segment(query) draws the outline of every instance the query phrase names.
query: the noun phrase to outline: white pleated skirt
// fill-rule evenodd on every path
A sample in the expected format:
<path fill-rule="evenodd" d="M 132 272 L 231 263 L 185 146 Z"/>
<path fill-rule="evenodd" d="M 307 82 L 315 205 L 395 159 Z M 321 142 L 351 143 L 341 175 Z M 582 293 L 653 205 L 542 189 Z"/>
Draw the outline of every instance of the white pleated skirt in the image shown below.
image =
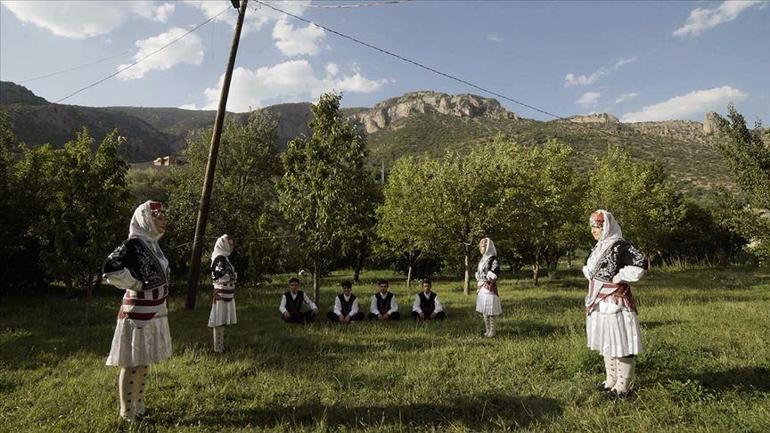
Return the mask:
<path fill-rule="evenodd" d="M 641 331 L 637 314 L 626 308 L 610 302 L 601 301 L 596 310 L 587 317 L 586 324 L 588 347 L 599 352 L 604 356 L 617 357 L 623 357 L 640 354 L 642 350 Z"/>
<path fill-rule="evenodd" d="M 215 301 L 212 305 L 208 322 L 208 327 L 216 327 L 228 325 L 233 325 L 237 323 L 235 299 L 233 299 L 229 302 L 219 300 Z"/>
<path fill-rule="evenodd" d="M 476 311 L 486 316 L 496 316 L 502 314 L 502 310 L 499 296 L 481 287 L 478 292 L 476 304 Z"/>
<path fill-rule="evenodd" d="M 111 350 L 105 365 L 124 367 L 147 366 L 162 362 L 171 356 L 172 352 L 171 336 L 167 316 L 160 316 L 145 322 L 140 329 L 136 325 L 133 319 L 118 319 L 112 342 Z"/>

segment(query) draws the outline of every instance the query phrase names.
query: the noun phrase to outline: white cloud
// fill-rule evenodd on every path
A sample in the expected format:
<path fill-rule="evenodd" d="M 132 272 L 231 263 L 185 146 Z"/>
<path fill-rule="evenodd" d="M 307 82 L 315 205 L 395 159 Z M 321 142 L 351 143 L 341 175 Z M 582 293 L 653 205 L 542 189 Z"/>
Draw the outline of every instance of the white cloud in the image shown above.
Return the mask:
<path fill-rule="evenodd" d="M 323 92 L 334 90 L 347 92 L 366 93 L 377 91 L 391 81 L 387 79 L 370 80 L 357 71 L 350 75 L 336 76 L 331 74 L 327 63 L 325 76 L 318 77 L 307 60 L 293 60 L 253 70 L 241 67 L 235 69 L 228 98 L 228 110 L 238 112 L 259 108 L 272 103 L 287 102 L 315 99 Z M 216 87 L 206 89 L 204 93 L 206 100 L 205 109 L 215 109 L 218 104 L 223 77 L 220 78 Z"/>
<path fill-rule="evenodd" d="M 634 93 L 629 93 L 623 94 L 620 96 L 615 100 L 615 104 L 617 104 L 636 97 L 640 94 L 638 93 L 632 92 Z"/>
<path fill-rule="evenodd" d="M 622 58 L 610 66 L 602 66 L 590 75 L 581 75 L 577 76 L 572 73 L 568 73 L 565 77 L 565 82 L 564 86 L 567 87 L 581 85 L 588 85 L 592 84 L 600 78 L 620 69 L 624 65 L 634 62 L 636 59 L 636 55 L 629 58 Z"/>
<path fill-rule="evenodd" d="M 486 39 L 489 41 L 496 42 L 500 42 L 503 40 L 498 35 L 494 33 L 489 33 L 491 34 L 488 34 Z"/>
<path fill-rule="evenodd" d="M 293 25 L 284 20 L 279 20 L 276 23 L 272 33 L 272 37 L 275 42 L 277 48 L 284 54 L 288 56 L 301 55 L 305 54 L 310 55 L 316 55 L 320 50 L 319 46 L 325 37 L 325 32 L 322 28 L 312 25 L 308 25 L 307 27 L 294 29 Z"/>
<path fill-rule="evenodd" d="M 621 117 L 621 121 L 626 122 L 659 121 L 687 118 L 692 115 L 711 110 L 723 109 L 730 102 L 740 101 L 749 97 L 746 93 L 729 86 L 724 86 L 705 90 L 697 90 L 681 96 L 677 96 L 663 102 L 643 107 L 641 111 L 627 113 Z"/>
<path fill-rule="evenodd" d="M 259 31 L 265 25 L 274 21 L 278 21 L 287 17 L 285 14 L 274 11 L 255 2 L 251 2 L 247 13 L 242 32 L 245 34 L 254 31 Z M 223 8 L 228 6 L 235 12 L 229 1 L 223 0 L 184 0 L 184 4 L 194 7 L 202 11 L 205 16 L 209 18 L 216 16 Z M 310 0 L 305 0 L 301 1 L 271 1 L 270 3 L 281 9 L 298 16 L 302 16 L 310 3 Z M 238 13 L 225 13 L 216 17 L 215 21 L 222 22 L 234 23 Z"/>
<path fill-rule="evenodd" d="M 684 37 L 691 36 L 697 36 L 709 29 L 733 20 L 739 16 L 743 11 L 753 6 L 767 4 L 766 2 L 755 0 L 742 0 L 740 1 L 726 1 L 717 7 L 711 9 L 697 8 L 692 10 L 687 20 L 684 25 L 673 32 L 674 36 Z"/>
<path fill-rule="evenodd" d="M 336 76 L 339 72 L 339 68 L 337 64 L 332 62 L 331 62 L 326 65 L 325 69 L 328 75 L 334 77 L 332 76 Z"/>
<path fill-rule="evenodd" d="M 167 70 L 178 64 L 183 63 L 198 65 L 202 63 L 204 56 L 203 45 L 199 36 L 194 33 L 190 33 L 165 49 L 144 60 L 140 63 L 120 73 L 117 78 L 126 80 L 142 78 L 148 72 L 154 70 Z M 159 49 L 173 40 L 183 35 L 187 30 L 180 28 L 173 28 L 168 31 L 159 35 L 138 41 L 134 44 L 139 48 L 134 56 L 134 60 L 138 60 Z M 116 69 L 122 69 L 129 65 L 121 65 Z"/>
<path fill-rule="evenodd" d="M 175 4 L 144 0 L 146 1 L 53 1 L 49 2 L 37 1 L 2 1 L 1 4 L 13 13 L 19 20 L 48 30 L 55 35 L 70 38 L 86 38 L 109 33 L 134 16 L 159 22 L 166 22 L 175 9 Z"/>
<path fill-rule="evenodd" d="M 194 104 L 184 104 L 178 107 L 176 108 L 187 110 L 198 110 L 199 108 Z"/>
<path fill-rule="evenodd" d="M 593 106 L 597 104 L 601 95 L 599 92 L 585 92 L 579 99 L 574 102 L 584 107 L 588 107 Z"/>

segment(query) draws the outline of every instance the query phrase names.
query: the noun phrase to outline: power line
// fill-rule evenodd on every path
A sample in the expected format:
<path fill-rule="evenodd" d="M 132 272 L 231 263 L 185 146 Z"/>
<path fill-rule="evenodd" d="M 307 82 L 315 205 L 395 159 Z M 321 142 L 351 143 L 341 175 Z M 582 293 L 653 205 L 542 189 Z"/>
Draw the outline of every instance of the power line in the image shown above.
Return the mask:
<path fill-rule="evenodd" d="M 59 103 L 74 96 L 107 80 L 118 75 L 123 72 L 140 63 L 150 57 L 164 50 L 173 44 L 207 24 L 225 12 L 232 8 L 228 6 L 215 15 L 202 22 L 158 49 L 146 55 L 132 63 L 101 79 L 93 83 L 81 88 L 74 92 L 53 102 Z"/>
<path fill-rule="evenodd" d="M 361 3 L 349 4 L 331 4 L 327 5 L 323 4 L 315 4 L 313 3 L 305 5 L 304 7 L 315 8 L 323 8 L 336 9 L 351 8 L 370 7 L 374 7 L 385 6 L 409 2 L 410 0 L 392 0 L 388 1 L 381 1 Z"/>
<path fill-rule="evenodd" d="M 320 25 L 310 20 L 283 10 L 261 0 L 254 0 L 259 4 L 263 5 L 277 12 L 285 14 L 293 18 L 306 23 L 323 29 L 331 33 L 395 58 L 449 79 L 459 82 L 468 86 L 538 112 L 552 117 L 556 119 L 570 121 L 570 119 L 564 117 L 515 99 L 506 96 L 453 75 L 443 72 L 419 62 L 405 57 L 385 49 L 378 47 L 349 35 L 344 34 L 323 25 Z"/>
<path fill-rule="evenodd" d="M 47 78 L 76 70 L 81 69 L 85 67 L 97 64 L 113 59 L 127 55 L 133 52 L 135 50 L 132 48 L 121 53 L 107 57 L 94 61 L 71 67 L 61 70 L 43 75 L 38 76 L 19 81 L 19 84 L 23 84 L 29 82 L 41 79 Z"/>

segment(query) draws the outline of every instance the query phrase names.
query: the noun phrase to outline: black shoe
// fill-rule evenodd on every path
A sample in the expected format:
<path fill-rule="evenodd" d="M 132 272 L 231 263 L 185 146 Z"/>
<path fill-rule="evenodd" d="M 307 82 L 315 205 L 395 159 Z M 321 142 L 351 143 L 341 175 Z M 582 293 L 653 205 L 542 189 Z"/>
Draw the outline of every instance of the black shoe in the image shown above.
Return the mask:
<path fill-rule="evenodd" d="M 602 392 L 608 392 L 612 389 L 610 388 L 606 388 L 605 386 L 605 382 L 601 382 L 599 383 L 595 383 L 593 387 L 594 387 L 595 390 Z"/>
<path fill-rule="evenodd" d="M 615 390 L 610 390 L 604 395 L 608 398 L 614 400 L 623 400 L 628 399 L 632 397 L 632 394 L 630 390 L 622 393 Z"/>

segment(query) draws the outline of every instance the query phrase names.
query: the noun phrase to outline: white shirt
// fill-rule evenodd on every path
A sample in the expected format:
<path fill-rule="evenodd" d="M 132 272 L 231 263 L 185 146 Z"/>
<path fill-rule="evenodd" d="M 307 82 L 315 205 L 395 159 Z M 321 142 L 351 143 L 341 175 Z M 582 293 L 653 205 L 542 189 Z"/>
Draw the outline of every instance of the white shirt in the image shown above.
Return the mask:
<path fill-rule="evenodd" d="M 339 298 L 339 296 L 335 296 L 335 305 L 333 311 L 337 316 L 342 316 L 342 304 Z M 359 312 L 358 297 L 353 302 L 351 309 L 348 315 L 353 316 Z M 349 302 L 351 296 L 347 296 L 343 295 L 344 299 Z"/>
<path fill-rule="evenodd" d="M 415 299 L 412 306 L 412 311 L 419 313 L 423 312 L 420 305 L 420 297 L 418 293 L 416 296 L 415 294 Z M 439 300 L 438 295 L 436 295 L 436 297 L 434 301 L 435 303 L 435 308 L 434 313 L 438 313 L 443 311 L 443 307 Z"/>
<path fill-rule="evenodd" d="M 391 292 L 387 292 L 383 295 L 380 291 L 378 293 L 372 296 L 371 299 L 370 311 L 372 314 L 379 315 L 379 311 L 377 307 L 377 299 L 378 295 L 381 299 L 384 299 L 386 295 Z M 395 295 L 391 299 L 390 309 L 386 314 L 391 314 L 398 311 L 398 306 Z"/>
<path fill-rule="evenodd" d="M 317 310 L 317 306 L 313 302 L 305 293 L 304 295 L 303 303 L 307 305 L 313 311 Z M 281 298 L 281 302 L 279 307 L 279 311 L 283 314 L 287 312 L 286 305 L 286 297 L 284 294 Z M 292 300 L 296 300 L 296 298 L 300 293 L 294 294 L 288 291 L 288 295 L 291 296 Z"/>

